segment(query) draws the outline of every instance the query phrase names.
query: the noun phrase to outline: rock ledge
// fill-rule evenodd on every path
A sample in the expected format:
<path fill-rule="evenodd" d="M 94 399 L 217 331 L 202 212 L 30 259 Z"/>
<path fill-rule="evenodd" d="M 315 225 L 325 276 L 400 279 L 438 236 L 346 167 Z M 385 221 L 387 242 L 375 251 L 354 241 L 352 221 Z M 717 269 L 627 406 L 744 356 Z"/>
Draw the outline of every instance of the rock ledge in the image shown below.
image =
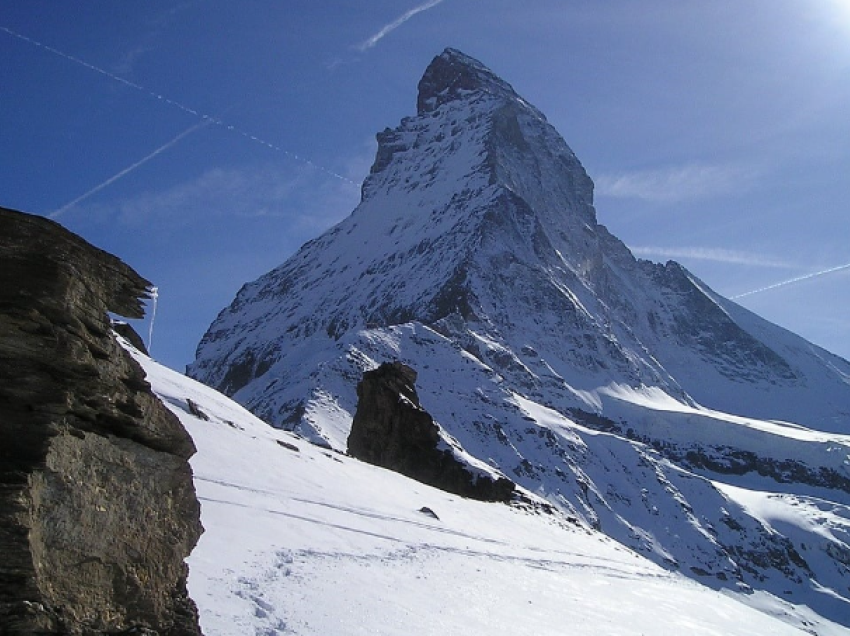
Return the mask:
<path fill-rule="evenodd" d="M 143 371 L 116 342 L 107 311 L 134 319 L 143 316 L 141 301 L 150 285 L 123 262 L 46 219 L 0 208 L 0 634 L 69 634 L 144 633 L 176 636 L 200 634 L 196 607 L 186 593 L 187 568 L 184 562 L 202 531 L 189 461 L 196 448 L 178 420 L 151 392 Z"/>

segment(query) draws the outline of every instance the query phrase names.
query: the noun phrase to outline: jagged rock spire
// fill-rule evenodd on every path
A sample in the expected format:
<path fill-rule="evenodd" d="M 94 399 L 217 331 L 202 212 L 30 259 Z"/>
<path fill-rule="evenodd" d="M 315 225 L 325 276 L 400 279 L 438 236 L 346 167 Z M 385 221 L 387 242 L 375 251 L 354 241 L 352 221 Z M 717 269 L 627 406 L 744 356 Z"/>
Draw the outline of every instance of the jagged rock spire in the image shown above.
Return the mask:
<path fill-rule="evenodd" d="M 746 316 L 738 325 L 730 308 L 684 269 L 636 260 L 626 246 L 597 222 L 590 176 L 556 129 L 508 84 L 475 59 L 448 48 L 432 60 L 419 83 L 419 113 L 380 133 L 375 162 L 363 185 L 363 199 L 352 215 L 304 247 L 284 264 L 243 288 L 205 334 L 190 373 L 242 400 L 275 423 L 300 421 L 303 396 L 277 379 L 292 376 L 290 366 L 308 338 L 330 338 L 337 343 L 363 329 L 388 328 L 414 322 L 436 329 L 507 376 L 515 371 L 517 381 L 534 384 L 553 377 L 547 391 L 562 391 L 581 408 L 592 406 L 582 396 L 610 383 L 656 386 L 674 395 L 749 415 L 774 414 L 776 400 L 766 394 L 761 402 L 737 387 L 742 381 L 796 387 L 801 380 L 782 353 L 749 332 Z M 512 366 L 489 358 L 494 350 L 523 351 L 530 342 L 535 356 Z M 789 399 L 781 417 L 830 418 L 828 403 L 815 416 L 809 400 L 800 409 Z M 708 373 L 718 382 L 704 382 Z"/>
<path fill-rule="evenodd" d="M 420 115 L 434 110 L 445 103 L 461 97 L 470 92 L 479 91 L 501 94 L 507 97 L 518 97 L 512 86 L 500 78 L 478 61 L 455 49 L 446 48 L 441 54 L 434 58 L 426 70 L 418 86 L 417 110 Z"/>

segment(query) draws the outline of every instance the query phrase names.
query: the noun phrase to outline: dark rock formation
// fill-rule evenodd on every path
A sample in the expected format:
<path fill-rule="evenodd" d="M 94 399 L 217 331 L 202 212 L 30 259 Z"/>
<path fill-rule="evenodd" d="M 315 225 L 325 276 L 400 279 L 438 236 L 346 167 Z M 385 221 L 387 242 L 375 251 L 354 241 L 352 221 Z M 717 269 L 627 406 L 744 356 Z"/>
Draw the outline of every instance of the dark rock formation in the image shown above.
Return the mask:
<path fill-rule="evenodd" d="M 118 320 L 112 320 L 112 330 L 116 333 L 124 338 L 135 348 L 146 355 L 150 355 L 145 344 L 140 335 L 126 322 Z"/>
<path fill-rule="evenodd" d="M 118 259 L 46 219 L 0 208 L 0 634 L 94 634 L 127 632 L 178 635 L 200 634 L 196 608 L 186 593 L 186 558 L 202 531 L 188 458 L 194 453 L 194 444 L 179 422 L 150 391 L 141 368 L 120 347 L 111 332 L 107 310 L 133 319 L 143 316 L 141 300 L 150 284 Z"/>
<path fill-rule="evenodd" d="M 358 405 L 347 442 L 349 455 L 369 463 L 390 469 L 432 486 L 466 497 L 488 501 L 509 501 L 515 487 L 512 481 L 500 476 L 496 477 L 463 462 L 441 437 L 439 427 L 421 406 L 414 386 L 417 374 L 413 369 L 399 362 L 381 364 L 379 368 L 364 373 L 357 387 Z"/>

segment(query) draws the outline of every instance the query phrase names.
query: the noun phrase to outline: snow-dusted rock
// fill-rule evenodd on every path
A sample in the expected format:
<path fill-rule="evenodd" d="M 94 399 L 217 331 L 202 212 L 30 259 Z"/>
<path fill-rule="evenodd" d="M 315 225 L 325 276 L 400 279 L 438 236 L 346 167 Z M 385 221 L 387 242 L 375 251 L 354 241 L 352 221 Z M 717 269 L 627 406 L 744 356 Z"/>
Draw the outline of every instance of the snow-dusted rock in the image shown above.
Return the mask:
<path fill-rule="evenodd" d="M 344 449 L 356 404 L 355 388 L 362 372 L 394 359 L 417 368 L 421 404 L 467 451 L 580 519 L 659 562 L 715 587 L 767 589 L 850 624 L 850 575 L 843 559 L 848 545 L 847 525 L 788 527 L 755 513 L 754 492 L 814 511 L 828 501 L 830 525 L 848 513 L 850 457 L 850 364 L 722 298 L 676 262 L 661 265 L 639 260 L 597 220 L 592 183 L 578 159 L 542 114 L 479 62 L 449 48 L 432 62 L 419 84 L 418 113 L 378 135 L 379 147 L 359 205 L 347 219 L 311 242 L 280 267 L 245 285 L 204 336 L 189 374 L 233 396 L 269 422 L 338 449 Z"/>
<path fill-rule="evenodd" d="M 136 318 L 142 315 L 141 298 L 146 297 L 149 283 L 116 257 L 97 248 L 48 219 L 0 207 L 0 635 L 141 633 L 199 636 L 196 606 L 186 593 L 186 558 L 203 530 L 188 459 L 196 451 L 191 439 L 175 416 L 151 393 L 143 371 L 118 343 L 110 328 L 109 312 Z"/>

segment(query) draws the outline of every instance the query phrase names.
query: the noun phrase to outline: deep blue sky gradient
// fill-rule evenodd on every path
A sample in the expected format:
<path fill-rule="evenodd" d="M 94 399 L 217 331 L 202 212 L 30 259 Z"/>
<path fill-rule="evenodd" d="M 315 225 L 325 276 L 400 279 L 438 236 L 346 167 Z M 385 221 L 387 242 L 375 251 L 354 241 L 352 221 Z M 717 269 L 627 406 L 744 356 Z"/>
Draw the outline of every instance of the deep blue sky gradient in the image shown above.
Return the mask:
<path fill-rule="evenodd" d="M 680 261 L 721 294 L 733 296 L 850 263 L 850 3 L 845 0 L 604 0 L 536 0 L 522 4 L 511 0 L 376 1 L 367 2 L 284 0 L 117 3 L 30 0 L 2 3 L 0 31 L 0 205 L 50 216 L 104 249 L 115 252 L 160 288 L 152 352 L 157 359 L 179 370 L 190 361 L 206 327 L 242 285 L 284 261 L 298 247 L 350 213 L 373 158 L 375 133 L 415 112 L 416 84 L 429 61 L 448 45 L 480 59 L 547 115 L 596 180 L 598 219 L 643 258 Z M 845 357 L 850 357 L 850 267 L 740 298 L 741 304 Z M 417 7 L 421 9 L 367 47 L 363 44 Z"/>

